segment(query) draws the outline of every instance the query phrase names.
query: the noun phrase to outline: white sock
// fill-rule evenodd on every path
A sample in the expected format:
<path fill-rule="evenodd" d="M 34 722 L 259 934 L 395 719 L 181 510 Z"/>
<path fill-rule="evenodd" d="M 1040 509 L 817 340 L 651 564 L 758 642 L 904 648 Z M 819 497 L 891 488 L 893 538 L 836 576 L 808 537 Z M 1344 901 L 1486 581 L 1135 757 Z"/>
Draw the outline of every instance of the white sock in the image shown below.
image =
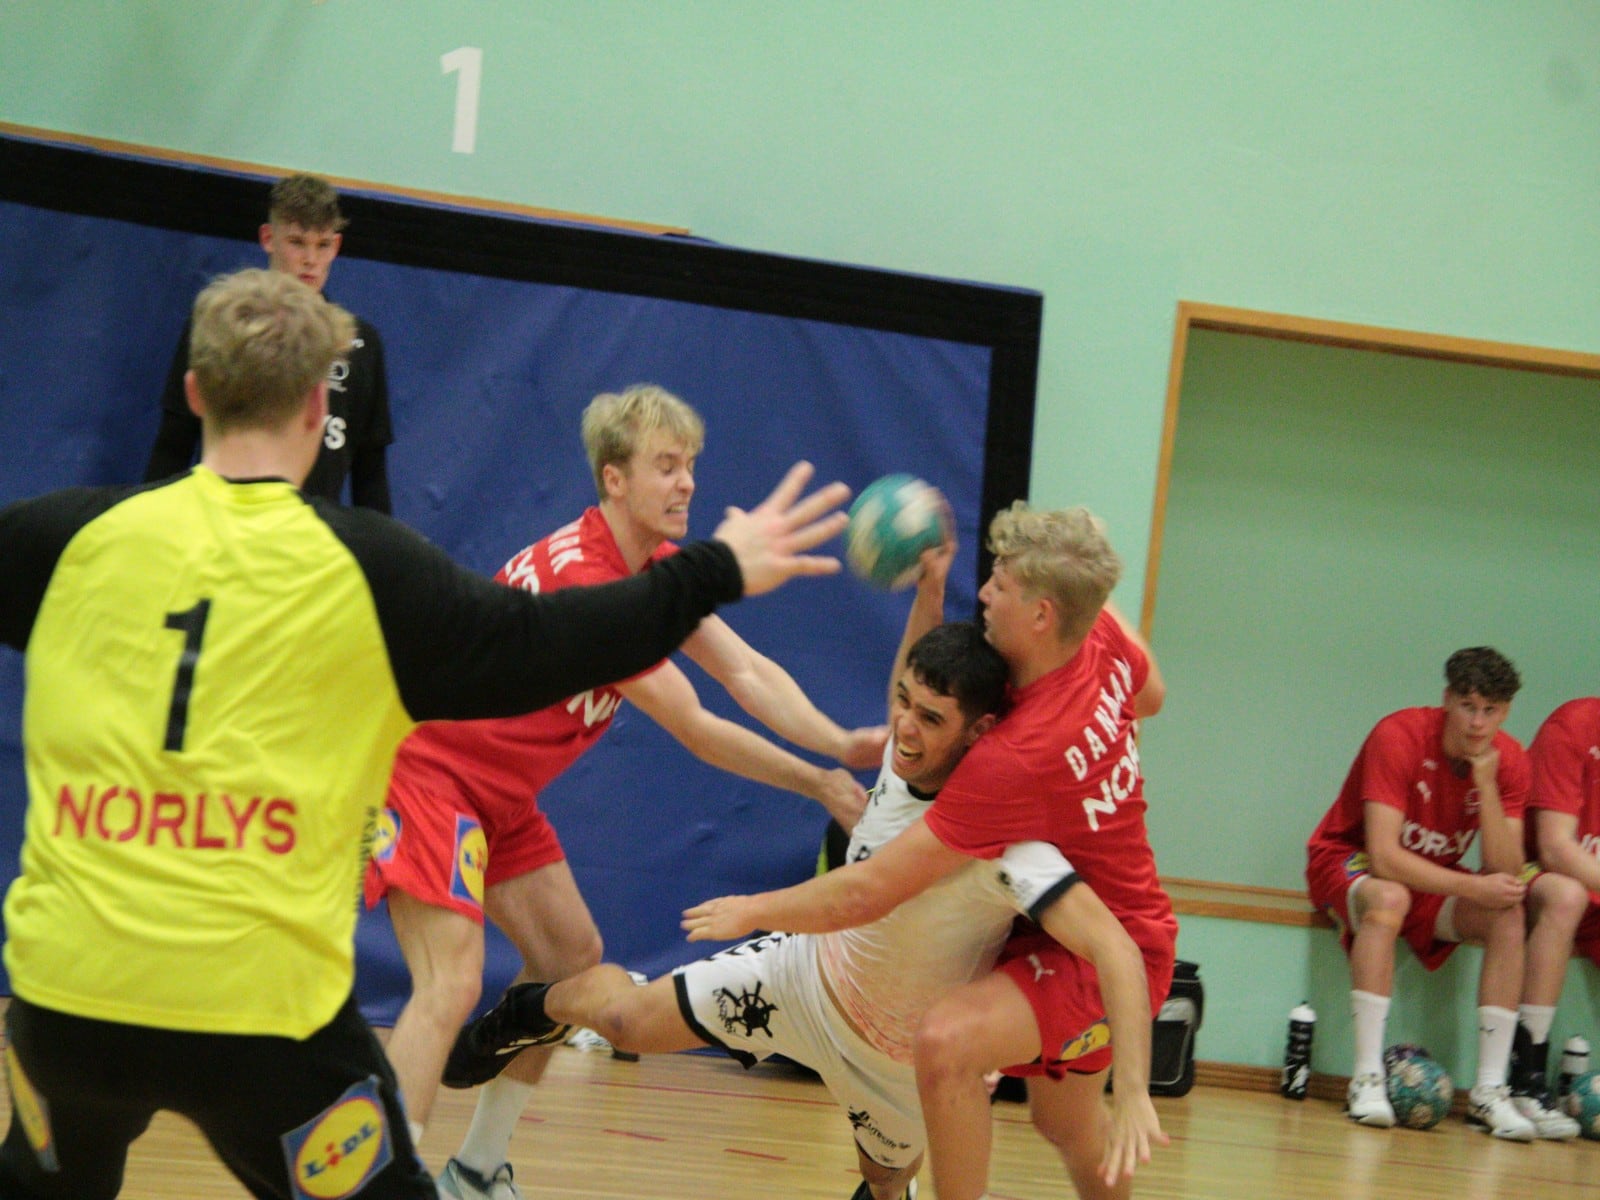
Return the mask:
<path fill-rule="evenodd" d="M 1351 990 L 1351 1008 L 1355 1049 L 1354 1075 L 1373 1074 L 1384 1075 L 1383 1052 L 1387 1017 L 1391 1003 L 1390 997 L 1360 990 Z"/>
<path fill-rule="evenodd" d="M 508 1161 L 510 1140 L 534 1086 L 501 1076 L 492 1080 L 481 1089 L 468 1132 L 456 1157 L 466 1166 L 485 1175 L 491 1174 L 502 1164 Z"/>
<path fill-rule="evenodd" d="M 1478 1008 L 1479 1020 L 1479 1058 L 1476 1082 L 1477 1086 L 1496 1087 L 1505 1086 L 1507 1069 L 1518 1015 L 1510 1010 L 1494 1006 L 1482 1006 Z"/>
<path fill-rule="evenodd" d="M 1548 1041 L 1556 1010 L 1555 1006 L 1541 1006 L 1522 1004 L 1519 1008 L 1518 1017 L 1520 1024 L 1527 1029 L 1534 1045 L 1542 1045 Z"/>

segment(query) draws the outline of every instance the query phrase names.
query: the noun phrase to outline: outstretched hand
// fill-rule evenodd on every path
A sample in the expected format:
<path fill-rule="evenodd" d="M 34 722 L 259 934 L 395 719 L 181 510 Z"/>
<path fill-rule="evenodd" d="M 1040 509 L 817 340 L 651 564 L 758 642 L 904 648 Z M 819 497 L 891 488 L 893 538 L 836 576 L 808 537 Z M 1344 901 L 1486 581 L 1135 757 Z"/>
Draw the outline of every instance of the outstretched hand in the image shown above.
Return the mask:
<path fill-rule="evenodd" d="M 848 731 L 837 758 L 843 766 L 856 770 L 876 769 L 881 765 L 889 734 L 889 728 L 886 724 L 859 728 Z"/>
<path fill-rule="evenodd" d="M 836 511 L 851 495 L 843 483 L 828 484 L 802 499 L 801 495 L 815 468 L 803 461 L 793 465 L 774 491 L 756 507 L 747 511 L 731 507 L 712 536 L 732 549 L 742 574 L 745 597 L 769 592 L 797 575 L 824 575 L 839 571 L 838 558 L 803 554 L 840 533 L 848 522 L 846 514 Z"/>
<path fill-rule="evenodd" d="M 821 772 L 817 793 L 814 798 L 825 808 L 833 819 L 848 833 L 854 830 L 864 811 L 868 800 L 867 792 L 850 772 L 842 768 L 834 768 Z"/>
<path fill-rule="evenodd" d="M 1171 1140 L 1163 1130 L 1148 1092 L 1142 1089 L 1131 1089 L 1126 1093 L 1113 1086 L 1105 1151 L 1100 1168 L 1101 1177 L 1108 1187 L 1114 1187 L 1123 1176 L 1132 1177 L 1137 1166 L 1150 1162 L 1152 1145 L 1167 1146 Z"/>
<path fill-rule="evenodd" d="M 705 901 L 684 911 L 681 926 L 687 933 L 687 941 L 731 941 L 755 932 L 757 927 L 747 916 L 748 896 L 724 896 Z"/>

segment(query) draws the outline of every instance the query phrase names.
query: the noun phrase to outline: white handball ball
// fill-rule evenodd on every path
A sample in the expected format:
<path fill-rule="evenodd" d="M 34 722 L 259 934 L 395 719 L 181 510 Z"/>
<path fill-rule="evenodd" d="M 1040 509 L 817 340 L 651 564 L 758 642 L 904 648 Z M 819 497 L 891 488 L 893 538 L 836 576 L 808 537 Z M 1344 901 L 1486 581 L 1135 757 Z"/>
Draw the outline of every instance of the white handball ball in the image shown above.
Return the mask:
<path fill-rule="evenodd" d="M 920 556 L 924 550 L 940 545 L 945 539 L 945 506 L 939 491 L 920 479 L 904 473 L 883 476 L 866 487 L 850 507 L 846 538 L 846 559 L 855 574 L 877 587 L 893 590 L 912 585 L 918 576 Z"/>

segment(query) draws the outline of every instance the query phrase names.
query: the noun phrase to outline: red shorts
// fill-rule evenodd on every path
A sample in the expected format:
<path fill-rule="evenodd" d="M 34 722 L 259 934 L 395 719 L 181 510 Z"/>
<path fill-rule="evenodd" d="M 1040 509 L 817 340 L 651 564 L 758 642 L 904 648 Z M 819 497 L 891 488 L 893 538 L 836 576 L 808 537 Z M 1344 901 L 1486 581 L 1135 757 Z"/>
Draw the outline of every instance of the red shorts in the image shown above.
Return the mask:
<path fill-rule="evenodd" d="M 1589 906 L 1574 933 L 1574 949 L 1600 966 L 1600 894 L 1589 891 Z M 1539 863 L 1532 863 L 1525 869 L 1524 882 L 1531 885 L 1533 880 L 1546 871 Z"/>
<path fill-rule="evenodd" d="M 1111 1039 L 1097 973 L 1090 962 L 1072 954 L 1041 929 L 1014 934 L 1003 949 L 995 970 L 1003 972 L 1017 984 L 1033 1009 L 1044 1051 L 1035 1062 L 1004 1068 L 1006 1076 L 1044 1076 L 1058 1080 L 1068 1073 L 1093 1074 L 1112 1065 Z M 1170 991 L 1175 959 L 1175 943 L 1169 940 L 1154 948 L 1141 946 L 1149 985 L 1152 1020 Z"/>
<path fill-rule="evenodd" d="M 1353 923 L 1348 910 L 1349 896 L 1354 883 L 1370 874 L 1370 861 L 1365 851 L 1340 850 L 1317 850 L 1310 855 L 1307 871 L 1308 893 L 1312 904 L 1327 913 L 1340 929 L 1342 947 L 1349 953 L 1354 939 Z M 1435 937 L 1439 915 L 1449 897 L 1442 894 L 1410 891 L 1410 907 L 1400 935 L 1428 971 L 1436 970 L 1449 958 L 1459 943 Z M 1466 873 L 1458 866 L 1447 868 Z"/>
<path fill-rule="evenodd" d="M 1590 904 L 1575 933 L 1574 941 L 1575 949 L 1600 967 L 1600 896 L 1591 891 L 1589 895 Z"/>
<path fill-rule="evenodd" d="M 413 762 L 391 779 L 387 808 L 380 814 L 364 882 L 364 899 L 369 909 L 395 888 L 425 903 L 457 911 L 481 923 L 484 888 L 565 859 L 555 831 L 532 795 L 512 809 L 498 805 L 494 811 L 481 811 L 460 781 L 450 773 Z"/>

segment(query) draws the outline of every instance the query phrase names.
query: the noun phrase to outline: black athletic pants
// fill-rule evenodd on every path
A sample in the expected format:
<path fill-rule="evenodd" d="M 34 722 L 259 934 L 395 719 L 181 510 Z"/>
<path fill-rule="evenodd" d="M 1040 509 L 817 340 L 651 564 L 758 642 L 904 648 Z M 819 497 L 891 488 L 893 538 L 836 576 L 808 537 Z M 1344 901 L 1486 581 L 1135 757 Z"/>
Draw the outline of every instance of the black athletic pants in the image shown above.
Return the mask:
<path fill-rule="evenodd" d="M 11 1126 L 0 1150 L 0 1200 L 110 1200 L 121 1188 L 128 1148 L 160 1109 L 182 1114 L 197 1125 L 224 1163 L 256 1197 L 289 1200 L 358 1196 L 365 1200 L 436 1200 L 435 1184 L 415 1154 L 393 1072 L 351 998 L 329 1024 L 301 1042 L 281 1037 L 180 1032 L 73 1017 L 14 998 L 7 1013 L 6 1069 L 13 1110 Z"/>

